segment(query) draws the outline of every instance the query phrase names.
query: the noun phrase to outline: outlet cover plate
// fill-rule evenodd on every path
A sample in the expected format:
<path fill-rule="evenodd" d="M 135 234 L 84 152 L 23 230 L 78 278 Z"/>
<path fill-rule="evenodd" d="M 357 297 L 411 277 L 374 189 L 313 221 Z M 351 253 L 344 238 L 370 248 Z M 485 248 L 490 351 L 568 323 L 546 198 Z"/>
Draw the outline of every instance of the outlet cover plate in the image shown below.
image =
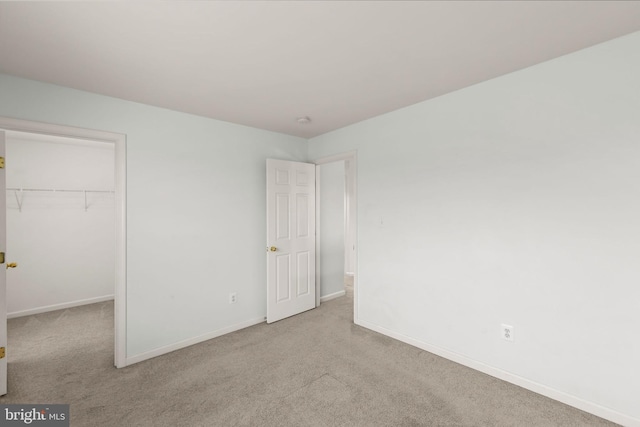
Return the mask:
<path fill-rule="evenodd" d="M 514 327 L 510 325 L 505 324 L 501 324 L 501 336 L 504 340 L 512 342 L 514 341 Z"/>

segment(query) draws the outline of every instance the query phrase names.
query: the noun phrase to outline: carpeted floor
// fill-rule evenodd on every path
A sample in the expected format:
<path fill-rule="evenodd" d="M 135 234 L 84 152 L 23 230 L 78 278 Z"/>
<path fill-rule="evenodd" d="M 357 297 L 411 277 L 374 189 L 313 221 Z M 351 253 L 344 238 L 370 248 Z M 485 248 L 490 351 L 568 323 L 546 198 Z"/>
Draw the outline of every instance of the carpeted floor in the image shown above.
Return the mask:
<path fill-rule="evenodd" d="M 357 326 L 352 323 L 352 293 L 349 286 L 347 296 L 324 303 L 320 308 L 270 325 L 262 324 L 119 370 L 113 367 L 113 303 L 103 303 L 9 320 L 9 395 L 0 398 L 0 403 L 71 403 L 71 426 L 432 426 L 610 426 L 615 425 L 599 418 Z"/>

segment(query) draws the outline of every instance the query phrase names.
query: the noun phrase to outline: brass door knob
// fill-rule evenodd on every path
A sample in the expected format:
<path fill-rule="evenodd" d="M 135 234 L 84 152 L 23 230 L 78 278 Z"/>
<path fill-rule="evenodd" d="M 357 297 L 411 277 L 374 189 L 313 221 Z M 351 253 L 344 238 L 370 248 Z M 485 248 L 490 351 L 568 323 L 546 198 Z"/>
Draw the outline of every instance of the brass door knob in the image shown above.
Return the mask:
<path fill-rule="evenodd" d="M 17 263 L 13 262 L 11 263 L 7 263 L 6 265 L 6 269 L 12 268 L 16 268 L 18 265 Z"/>
<path fill-rule="evenodd" d="M 269 251 L 273 252 L 277 251 L 277 248 L 275 246 L 271 246 L 269 249 Z"/>

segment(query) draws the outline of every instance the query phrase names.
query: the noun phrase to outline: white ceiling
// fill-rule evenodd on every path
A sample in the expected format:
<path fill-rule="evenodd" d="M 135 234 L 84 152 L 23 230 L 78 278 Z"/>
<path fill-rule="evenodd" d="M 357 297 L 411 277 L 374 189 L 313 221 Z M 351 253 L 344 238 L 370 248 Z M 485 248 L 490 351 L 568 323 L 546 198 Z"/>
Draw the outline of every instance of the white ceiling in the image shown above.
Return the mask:
<path fill-rule="evenodd" d="M 640 1 L 501 1 L 437 2 L 363 1 L 321 2 L 184 1 L 172 2 L 0 2 L 0 72 L 185 112 L 307 138 L 572 52 L 640 29 Z M 306 125 L 297 124 L 296 117 L 309 116 L 313 121 Z"/>

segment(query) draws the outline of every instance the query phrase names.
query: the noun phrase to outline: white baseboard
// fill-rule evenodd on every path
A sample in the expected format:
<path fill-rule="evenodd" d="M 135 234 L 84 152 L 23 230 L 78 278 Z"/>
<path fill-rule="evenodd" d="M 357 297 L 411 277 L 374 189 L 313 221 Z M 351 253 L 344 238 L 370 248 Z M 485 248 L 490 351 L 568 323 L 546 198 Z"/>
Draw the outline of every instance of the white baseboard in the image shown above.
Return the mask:
<path fill-rule="evenodd" d="M 233 332 L 262 323 L 266 321 L 266 317 L 261 317 L 232 325 L 228 327 L 222 328 L 215 331 L 169 345 L 133 356 L 126 358 L 124 367 L 175 351 Z"/>
<path fill-rule="evenodd" d="M 356 319 L 355 323 L 358 325 L 424 350 L 460 364 L 524 388 L 592 414 L 627 427 L 640 427 L 640 419 L 635 418 L 597 404 L 535 382 L 519 376 L 485 364 L 454 352 L 409 337 L 389 330 L 369 322 Z"/>
<path fill-rule="evenodd" d="M 84 305 L 102 302 L 115 299 L 113 294 L 104 296 L 69 302 L 65 303 L 57 304 L 47 306 L 39 307 L 31 309 L 8 313 L 7 316 L 8 319 L 43 313 L 53 311 L 74 307 Z"/>
<path fill-rule="evenodd" d="M 344 290 L 343 290 L 324 296 L 321 297 L 320 300 L 321 303 L 329 301 L 343 296 L 346 295 L 346 291 Z"/>

